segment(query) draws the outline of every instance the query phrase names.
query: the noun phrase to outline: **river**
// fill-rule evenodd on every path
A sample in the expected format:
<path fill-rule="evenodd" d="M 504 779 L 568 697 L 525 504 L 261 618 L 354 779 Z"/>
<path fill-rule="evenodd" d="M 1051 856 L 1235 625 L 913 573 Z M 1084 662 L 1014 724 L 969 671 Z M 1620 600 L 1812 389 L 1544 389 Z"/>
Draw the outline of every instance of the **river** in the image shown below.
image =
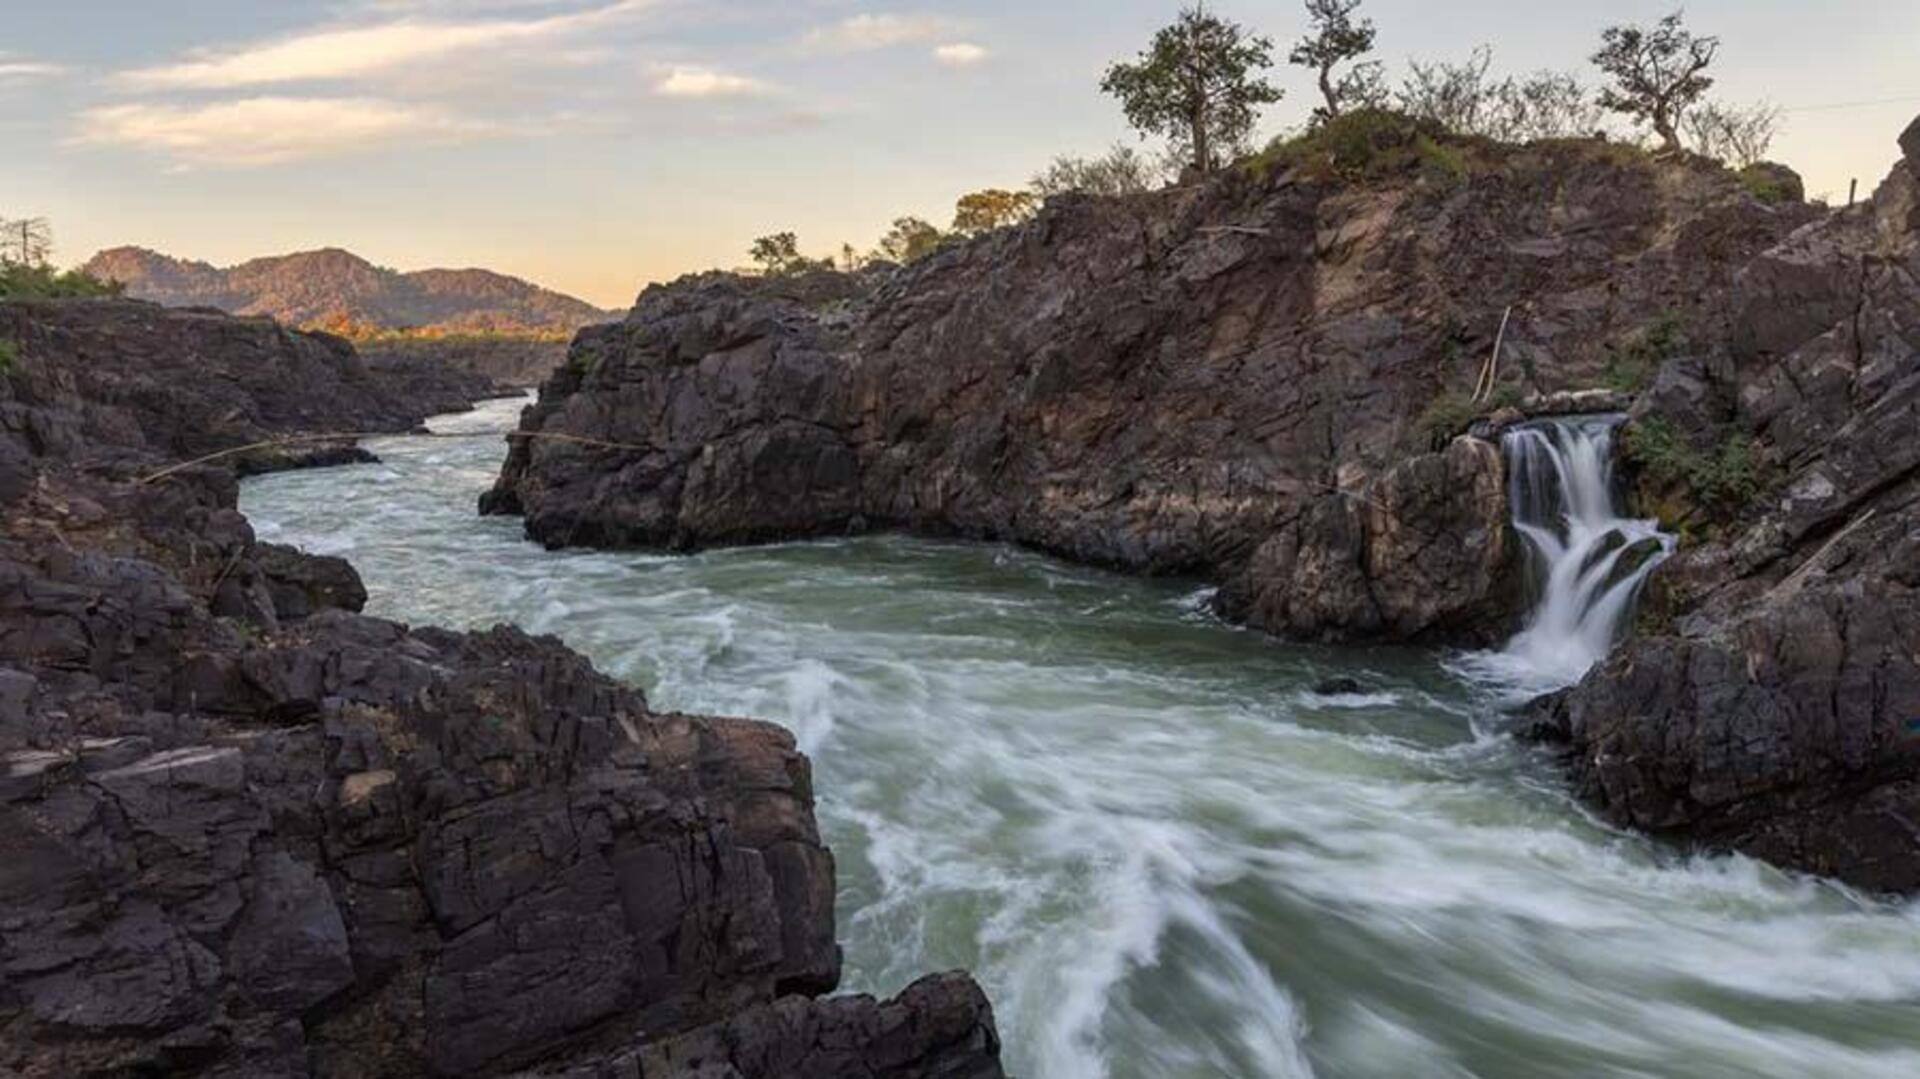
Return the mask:
<path fill-rule="evenodd" d="M 1551 761 L 1503 736 L 1493 693 L 1455 677 L 1459 657 L 1419 649 L 1295 647 L 1215 621 L 1196 585 L 1118 577 L 1009 547 L 878 536 L 671 557 L 642 553 L 549 552 L 522 539 L 519 520 L 475 517 L 474 500 L 492 481 L 520 401 L 499 401 L 433 426 L 468 438 L 375 440 L 383 464 L 266 476 L 245 483 L 241 503 L 262 538 L 350 557 L 367 581 L 372 615 L 467 629 L 505 621 L 561 637 L 664 708 L 768 718 L 789 726 L 815 761 L 821 827 L 837 856 L 845 989 L 890 995 L 922 972 L 970 968 L 993 999 L 1011 1073 L 1038 1079 L 1165 1077 L 1901 1077 L 1920 1076 L 1920 905 L 1891 905 L 1735 856 L 1691 857 L 1599 824 L 1570 798 Z M 1309 688 L 1333 674 L 1358 679 L 1364 692 L 1323 699 Z"/>

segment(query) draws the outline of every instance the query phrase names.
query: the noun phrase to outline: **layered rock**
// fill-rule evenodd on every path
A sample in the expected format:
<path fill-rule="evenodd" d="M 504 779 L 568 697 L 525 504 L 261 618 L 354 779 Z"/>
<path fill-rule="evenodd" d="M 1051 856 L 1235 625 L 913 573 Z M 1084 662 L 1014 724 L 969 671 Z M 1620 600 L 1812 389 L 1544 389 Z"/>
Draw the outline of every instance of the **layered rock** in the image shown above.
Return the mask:
<path fill-rule="evenodd" d="M 691 547 L 892 527 L 1015 541 L 1076 559 L 1150 573 L 1204 575 L 1223 582 L 1233 610 L 1268 628 L 1324 639 L 1494 639 L 1518 614 L 1507 571 L 1515 551 L 1487 497 L 1502 487 L 1500 455 L 1475 446 L 1409 464 L 1459 432 L 1435 399 L 1468 395 L 1511 307 L 1499 378 L 1512 396 L 1591 386 L 1622 343 L 1664 311 L 1689 319 L 1719 301 L 1736 267 L 1807 219 L 1806 207 L 1761 205 L 1724 171 L 1593 143 L 1475 150 L 1480 155 L 1460 178 L 1417 171 L 1358 186 L 1248 168 L 1206 186 L 1120 199 L 1057 198 L 1032 222 L 933 256 L 851 297 L 793 283 L 709 275 L 646 291 L 625 324 L 586 330 L 525 421 L 525 430 L 563 437 L 518 442 L 485 508 L 525 514 L 529 534 L 546 543 Z M 1428 542 L 1459 526 L 1490 541 L 1471 553 Z"/>
<path fill-rule="evenodd" d="M 1636 427 L 1663 433 L 1662 452 L 1706 463 L 1672 476 L 1643 476 L 1643 489 L 1701 506 L 1750 447 L 1757 491 L 1713 520 L 1691 520 L 1704 537 L 1658 573 L 1643 633 L 1576 688 L 1547 707 L 1545 733 L 1567 742 L 1582 787 L 1612 818 L 1639 828 L 1742 849 L 1767 859 L 1887 891 L 1920 891 L 1920 120 L 1901 141 L 1905 156 L 1870 202 L 1810 225 L 1746 266 L 1735 285 L 1725 337 L 1667 370 L 1635 415 Z M 1650 457 L 1641 466 L 1651 473 L 1667 462 Z"/>
<path fill-rule="evenodd" d="M 559 644 L 505 627 L 471 635 L 405 627 L 354 613 L 366 596 L 350 565 L 258 543 L 235 505 L 234 473 L 203 465 L 141 483 L 168 459 L 290 425 L 382 422 L 389 414 L 358 415 L 350 351 L 251 322 L 117 304 L 0 306 L 0 331 L 20 346 L 0 381 L 0 1073 L 30 1077 L 111 1074 L 274 1076 L 492 1075 L 523 1068 L 611 1075 L 782 1075 L 793 1060 L 822 1075 L 998 1076 L 997 1042 L 986 1000 L 964 976 L 928 980 L 885 1006 L 864 998 L 815 1001 L 838 981 L 832 858 L 816 831 L 809 766 L 785 730 L 755 721 L 663 714 Z M 176 393 L 159 384 L 167 373 L 192 383 Z M 175 360 L 187 341 L 200 364 Z"/>

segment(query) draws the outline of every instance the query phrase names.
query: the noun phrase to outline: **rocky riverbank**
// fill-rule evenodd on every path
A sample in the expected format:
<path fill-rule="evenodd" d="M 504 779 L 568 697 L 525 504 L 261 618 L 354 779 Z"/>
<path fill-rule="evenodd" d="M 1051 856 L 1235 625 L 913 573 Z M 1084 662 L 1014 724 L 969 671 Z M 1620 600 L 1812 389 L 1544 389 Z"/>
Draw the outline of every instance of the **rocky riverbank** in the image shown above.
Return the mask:
<path fill-rule="evenodd" d="M 832 860 L 814 825 L 809 764 L 783 729 L 753 721 L 662 714 L 558 643 L 504 627 L 473 635 L 412 628 L 358 615 L 366 593 L 348 564 L 258 542 L 235 504 L 234 459 L 150 478 L 166 463 L 282 434 L 318 430 L 409 430 L 428 402 L 367 372 L 344 343 L 252 320 L 119 301 L 0 305 L 0 603 L 0 1073 L 24 1076 L 151 1073 L 250 1076 L 450 1074 L 923 1076 L 998 1076 L 997 1040 L 987 1002 L 964 975 L 926 979 L 886 1005 L 863 998 L 815 999 L 838 982 Z"/>
<path fill-rule="evenodd" d="M 516 441 L 483 511 L 524 515 L 528 534 L 547 544 L 686 548 L 885 528 L 1011 540 L 1089 563 L 1215 579 L 1226 614 L 1302 639 L 1491 642 L 1511 631 L 1527 601 L 1498 447 L 1463 433 L 1527 398 L 1578 410 L 1604 386 L 1638 404 L 1628 438 L 1643 504 L 1690 533 L 1683 556 L 1660 571 L 1644 637 L 1555 705 L 1543 731 L 1567 743 L 1583 791 L 1619 822 L 1893 890 L 1920 889 L 1920 837 L 1913 831 L 1918 720 L 1911 569 L 1916 287 L 1912 131 L 1905 161 L 1871 205 L 1841 213 L 1760 198 L 1719 166 L 1594 142 L 1453 146 L 1441 166 L 1410 153 L 1398 168 L 1334 177 L 1313 168 L 1243 168 L 1203 187 L 1118 199 L 1056 198 L 1034 221 L 938 254 L 892 275 L 759 280 L 708 274 L 644 292 L 626 323 L 584 331 L 523 425 L 562 439 Z M 1491 353 L 1499 357 L 1490 390 L 1469 401 Z"/>
<path fill-rule="evenodd" d="M 1543 735 L 1566 743 L 1582 790 L 1614 819 L 1646 830 L 1745 849 L 1769 860 L 1892 892 L 1920 890 L 1920 120 L 1900 140 L 1904 156 L 1870 201 L 1802 229 L 1741 269 L 1718 333 L 1666 367 L 1636 410 L 1628 438 L 1644 505 L 1667 512 L 1697 540 L 1658 574 L 1640 634 L 1579 686 L 1546 706 Z"/>
<path fill-rule="evenodd" d="M 1477 145 L 1457 175 L 1415 165 L 1361 182 L 1294 169 L 1246 167 L 1203 187 L 1116 199 L 1056 198 L 1037 218 L 869 281 L 702 276 L 645 292 L 625 324 L 584 331 L 525 426 L 598 441 L 520 443 L 486 508 L 525 514 L 529 534 L 548 544 L 695 546 L 884 528 L 1007 539 L 1090 563 L 1221 580 L 1228 610 L 1265 628 L 1314 639 L 1497 640 L 1520 612 L 1498 454 L 1489 447 L 1446 448 L 1476 414 L 1466 400 L 1506 320 L 1496 400 L 1594 386 L 1662 318 L 1689 320 L 1720 305 L 1736 269 L 1814 214 L 1803 205 L 1762 205 L 1728 172 L 1700 162 L 1665 162 L 1607 143 L 1571 142 L 1512 149 Z"/>

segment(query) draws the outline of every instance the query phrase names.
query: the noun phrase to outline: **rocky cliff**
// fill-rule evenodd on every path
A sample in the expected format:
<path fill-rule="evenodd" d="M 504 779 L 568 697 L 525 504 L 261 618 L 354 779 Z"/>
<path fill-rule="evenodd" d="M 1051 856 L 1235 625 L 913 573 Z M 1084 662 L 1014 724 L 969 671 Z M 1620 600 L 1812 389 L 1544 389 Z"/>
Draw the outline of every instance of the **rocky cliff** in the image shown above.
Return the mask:
<path fill-rule="evenodd" d="M 891 527 L 1013 540 L 1075 559 L 1146 572 L 1213 577 L 1231 613 L 1277 632 L 1320 639 L 1493 640 L 1511 627 L 1519 605 L 1500 454 L 1488 444 L 1447 445 L 1472 416 L 1459 410 L 1501 333 L 1500 400 L 1595 384 L 1660 319 L 1691 320 L 1722 303 L 1735 269 L 1808 218 L 1807 207 L 1762 205 L 1726 171 L 1699 162 L 1664 162 L 1606 143 L 1574 142 L 1510 148 L 1468 144 L 1455 172 L 1412 163 L 1358 183 L 1295 169 L 1246 167 L 1204 187 L 1124 198 L 1055 198 L 1035 220 L 926 259 L 873 287 L 709 275 L 646 291 L 624 324 L 585 330 L 525 425 L 590 441 L 521 441 L 485 508 L 524 514 L 530 535 L 549 544 L 694 546 Z"/>
<path fill-rule="evenodd" d="M 559 644 L 505 627 L 470 635 L 411 628 L 355 614 L 366 595 L 348 564 L 258 542 L 235 507 L 234 473 L 202 465 L 144 483 L 165 461 L 278 431 L 417 423 L 365 381 L 349 348 L 267 323 L 120 303 L 0 304 L 0 768 L 0 1073 L 30 1077 L 118 1074 L 337 1076 L 541 1074 L 683 1076 L 997 1077 L 992 1013 L 964 975 L 927 979 L 885 1005 L 866 998 L 814 999 L 838 981 L 832 860 L 815 828 L 808 763 L 783 729 L 753 721 L 663 714 Z"/>
<path fill-rule="evenodd" d="M 1811 224 L 1743 267 L 1724 312 L 1723 330 L 1699 349 L 1670 363 L 1637 409 L 1628 435 L 1646 504 L 1675 514 L 1699 536 L 1658 575 L 1642 633 L 1578 687 L 1545 707 L 1544 735 L 1567 743 L 1583 790 L 1614 819 L 1643 829 L 1737 847 L 1774 861 L 1889 891 L 1920 892 L 1920 120 L 1900 140 L 1904 157 L 1869 202 Z"/>

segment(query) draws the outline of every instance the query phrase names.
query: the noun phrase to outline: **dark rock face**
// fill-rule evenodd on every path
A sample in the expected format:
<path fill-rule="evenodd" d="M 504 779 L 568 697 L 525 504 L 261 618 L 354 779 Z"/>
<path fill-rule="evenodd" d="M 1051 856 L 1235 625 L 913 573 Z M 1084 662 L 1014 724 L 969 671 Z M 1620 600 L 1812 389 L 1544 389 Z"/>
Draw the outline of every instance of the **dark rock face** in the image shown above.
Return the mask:
<path fill-rule="evenodd" d="M 1502 352 L 1503 385 L 1542 394 L 1594 384 L 1617 342 L 1670 308 L 1691 318 L 1721 297 L 1737 265 L 1777 241 L 1813 211 L 1760 205 L 1726 172 L 1624 156 L 1603 146 L 1568 145 L 1511 151 L 1498 166 L 1449 186 L 1414 177 L 1359 189 L 1243 173 L 1195 189 L 1122 199 L 1058 198 L 1033 222 L 939 254 L 846 298 L 713 274 L 645 292 L 625 324 L 585 331 L 526 419 L 524 429 L 586 440 L 519 440 L 485 509 L 525 515 L 528 533 L 546 544 L 700 546 L 890 527 L 1016 541 L 1079 560 L 1153 573 L 1206 575 L 1226 584 L 1230 609 L 1267 628 L 1323 639 L 1497 637 L 1519 614 L 1501 571 L 1516 547 L 1504 536 L 1500 455 L 1470 446 L 1409 464 L 1435 444 L 1417 420 L 1446 391 L 1465 396 L 1490 351 L 1507 305 L 1515 307 Z M 1429 540 L 1463 526 L 1480 548 L 1446 553 Z"/>
<path fill-rule="evenodd" d="M 240 353 L 206 363 L 263 366 L 213 394 L 249 423 L 365 421 L 294 399 L 352 355 L 304 336 L 256 354 L 260 324 L 221 320 L 186 328 L 136 305 L 0 308 L 10 332 L 27 343 L 20 368 L 0 378 L 0 461 L 22 471 L 0 518 L 0 1073 L 34 1078 L 116 1073 L 239 1076 L 493 1075 L 520 1069 L 619 1069 L 644 1059 L 647 1075 L 780 1074 L 790 1061 L 829 1075 L 998 1076 L 997 1043 L 987 1002 L 964 975 L 928 981 L 891 1003 L 812 999 L 838 982 L 832 862 L 814 823 L 809 765 L 783 729 L 752 721 L 663 714 L 559 644 L 504 627 L 476 635 L 410 628 L 355 614 L 366 593 L 348 564 L 254 541 L 227 469 L 201 466 L 139 483 L 170 455 L 208 445 L 153 411 L 192 404 L 99 359 L 167 353 L 174 332 L 236 335 Z M 153 332 L 123 322 L 139 316 L 169 321 Z"/>
<path fill-rule="evenodd" d="M 1714 540 L 1688 550 L 1657 573 L 1650 603 L 1659 623 L 1547 709 L 1549 734 L 1567 741 L 1582 788 L 1615 819 L 1644 829 L 1741 849 L 1776 862 L 1889 892 L 1920 889 L 1920 138 L 1920 123 L 1902 141 L 1907 155 L 1870 202 L 1802 230 L 1743 269 L 1732 302 L 1731 332 L 1701 366 L 1664 375 L 1634 422 L 1663 421 L 1697 447 L 1751 439 L 1768 482 Z"/>
<path fill-rule="evenodd" d="M 342 338 L 292 331 L 262 318 L 233 318 L 216 312 L 168 309 L 133 300 L 0 302 L 0 336 L 15 342 L 24 359 L 0 402 L 0 429 L 27 441 L 35 452 L 97 466 L 134 449 L 180 460 L 293 433 L 407 432 L 431 414 L 464 409 L 496 391 L 486 379 L 431 364 L 369 367 Z M 343 463 L 361 459 L 350 446 L 332 445 L 261 451 L 229 463 L 243 473 Z M 25 427 L 22 415 L 39 406 L 40 427 Z"/>

